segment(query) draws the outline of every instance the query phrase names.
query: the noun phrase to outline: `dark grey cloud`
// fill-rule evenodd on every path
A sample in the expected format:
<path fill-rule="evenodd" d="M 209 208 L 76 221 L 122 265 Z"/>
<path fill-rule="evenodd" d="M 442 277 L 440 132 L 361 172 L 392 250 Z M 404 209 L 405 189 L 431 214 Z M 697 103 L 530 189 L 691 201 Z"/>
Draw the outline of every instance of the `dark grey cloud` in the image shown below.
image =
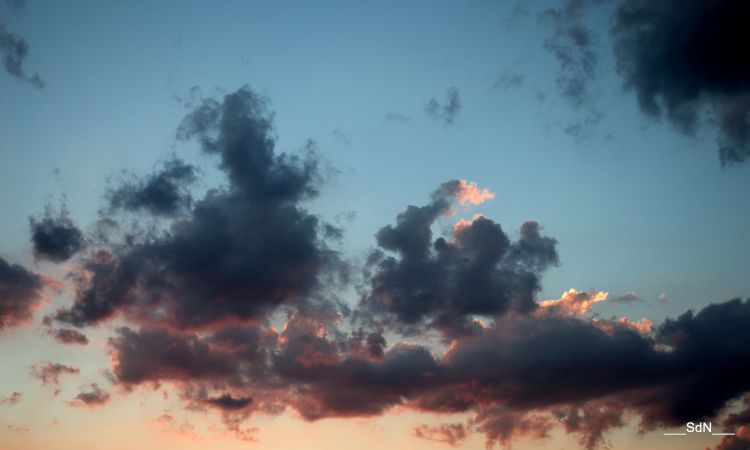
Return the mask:
<path fill-rule="evenodd" d="M 228 411 L 245 409 L 252 403 L 253 399 L 249 397 L 245 398 L 241 397 L 239 398 L 235 398 L 230 395 L 225 393 L 216 397 L 208 397 L 203 401 L 208 405 L 223 410 Z"/>
<path fill-rule="evenodd" d="M 61 328 L 51 331 L 52 336 L 54 337 L 57 342 L 64 344 L 72 344 L 85 345 L 89 343 L 87 336 L 81 332 L 75 329 Z"/>
<path fill-rule="evenodd" d="M 212 351 L 210 344 L 194 336 L 173 335 L 165 330 L 133 330 L 126 327 L 118 329 L 118 336 L 109 339 L 109 344 L 117 357 L 114 374 L 119 382 L 127 386 L 140 384 L 148 381 L 171 380 L 198 380 L 227 379 L 237 376 L 239 369 L 239 363 L 225 351 Z"/>
<path fill-rule="evenodd" d="M 439 217 L 449 212 L 460 185 L 458 181 L 443 183 L 433 194 L 431 203 L 421 207 L 411 206 L 398 216 L 396 224 L 381 228 L 375 236 L 381 251 L 375 254 L 371 286 L 365 300 L 363 313 L 417 331 L 426 326 L 438 328 L 451 335 L 470 332 L 473 327 L 473 317 L 477 315 L 489 316 L 510 310 L 531 311 L 536 307 L 535 295 L 540 288 L 540 274 L 558 262 L 555 239 L 541 236 L 539 225 L 533 221 L 523 224 L 517 241 L 513 242 L 496 222 L 483 217 L 455 230 L 451 240 L 441 237 L 434 239 L 431 228 Z M 396 254 L 389 257 L 385 252 Z"/>
<path fill-rule="evenodd" d="M 41 299 L 43 284 L 40 277 L 19 265 L 9 263 L 0 257 L 0 332 L 27 321 L 31 319 L 33 311 Z"/>
<path fill-rule="evenodd" d="M 196 139 L 206 154 L 219 156 L 219 166 L 226 174 L 229 184 L 226 188 L 212 189 L 185 214 L 175 218 L 166 232 L 126 236 L 124 242 L 91 254 L 82 267 L 92 275 L 82 278 L 74 306 L 55 315 L 58 320 L 80 326 L 104 320 L 119 312 L 148 323 L 163 323 L 182 328 L 199 327 L 225 320 L 256 321 L 279 305 L 304 302 L 318 290 L 333 284 L 342 267 L 336 252 L 329 249 L 326 243 L 329 227 L 304 209 L 301 202 L 316 197 L 321 179 L 316 155 L 309 150 L 302 154 L 276 154 L 272 117 L 267 108 L 267 100 L 247 88 L 243 88 L 219 100 L 207 99 L 186 116 L 177 133 L 182 140 Z M 324 286 L 319 283 L 322 277 L 331 282 Z"/>
<path fill-rule="evenodd" d="M 82 390 L 78 395 L 68 402 L 69 406 L 80 407 L 86 407 L 93 408 L 102 406 L 108 402 L 110 398 L 110 394 L 103 390 L 95 383 L 91 383 L 86 389 Z"/>
<path fill-rule="evenodd" d="M 197 177 L 195 167 L 173 156 L 162 163 L 159 170 L 143 178 L 132 176 L 107 192 L 107 197 L 110 211 L 126 210 L 135 211 L 143 211 L 156 216 L 170 216 L 187 211 L 194 203 L 188 188 Z"/>
<path fill-rule="evenodd" d="M 34 257 L 41 260 L 47 260 L 60 263 L 67 260 L 85 247 L 85 239 L 83 233 L 69 216 L 67 209 L 63 204 L 59 212 L 54 211 L 51 206 L 47 207 L 43 217 L 39 218 L 33 216 L 29 218 Z"/>
<path fill-rule="evenodd" d="M 459 91 L 456 87 L 451 87 L 446 90 L 446 100 L 442 103 L 433 97 L 429 100 L 425 106 L 425 113 L 434 120 L 442 121 L 447 125 L 453 124 L 454 121 L 461 109 L 462 105 L 461 99 Z"/>
<path fill-rule="evenodd" d="M 642 0 L 624 0 L 615 12 L 612 32 L 617 60 L 617 68 L 627 87 L 633 90 L 643 111 L 654 118 L 664 116 L 681 131 L 691 134 L 696 132 L 703 116 L 709 115 L 719 132 L 719 153 L 722 164 L 740 163 L 750 157 L 750 31 L 747 26 L 750 15 L 750 5 L 743 0 L 689 1 L 671 0 L 656 2 Z"/>
<path fill-rule="evenodd" d="M 336 296 L 345 265 L 325 239 L 342 234 L 305 210 L 305 201 L 315 198 L 323 181 L 315 154 L 278 154 L 267 100 L 245 87 L 218 100 L 204 100 L 183 120 L 177 136 L 197 142 L 203 152 L 217 158 L 227 184 L 186 205 L 179 215 L 166 215 L 163 227 L 116 227 L 118 208 L 99 225 L 97 246 L 75 262 L 76 297 L 72 307 L 56 312 L 55 319 L 79 326 L 93 325 L 115 316 L 129 324 L 108 340 L 112 383 L 125 391 L 170 382 L 188 409 L 217 411 L 228 429 L 241 439 L 255 440 L 255 430 L 242 425 L 255 414 L 277 414 L 293 409 L 305 420 L 379 415 L 397 406 L 433 413 L 468 413 L 472 419 L 461 429 L 483 432 L 489 445 L 508 445 L 521 436 L 544 438 L 556 426 L 577 436 L 583 449 L 606 446 L 609 431 L 625 424 L 625 417 L 640 417 L 642 429 L 683 424 L 686 420 L 719 419 L 728 405 L 750 392 L 750 349 L 742 343 L 750 341 L 750 301 L 732 300 L 687 313 L 653 328 L 651 323 L 584 316 L 598 295 L 570 291 L 557 302 L 537 302 L 543 273 L 558 262 L 557 240 L 542 234 L 540 224 L 530 221 L 523 224 L 516 236 L 509 236 L 496 221 L 480 216 L 458 222 L 449 236 L 435 236 L 436 223 L 464 203 L 478 204 L 494 195 L 462 179 L 441 183 L 424 206 L 410 206 L 375 234 L 377 247 L 365 266 L 358 305 L 346 306 Z M 419 428 L 421 436 L 449 443 L 463 439 L 458 426 Z M 93 385 L 70 402 L 78 407 L 105 404 L 110 394 Z M 57 385 L 59 375 L 78 369 L 47 363 L 31 372 L 44 383 Z M 135 221 L 160 214 L 145 207 Z M 191 180 L 177 179 L 172 186 L 180 190 Z M 741 415 L 727 417 L 727 424 L 743 420 Z"/>
<path fill-rule="evenodd" d="M 38 73 L 31 74 L 27 72 L 24 66 L 29 49 L 27 41 L 20 35 L 14 33 L 9 30 L 4 22 L 0 19 L 0 55 L 2 58 L 4 67 L 7 73 L 16 78 L 27 81 L 36 87 L 40 89 L 44 88 L 45 84 Z"/>

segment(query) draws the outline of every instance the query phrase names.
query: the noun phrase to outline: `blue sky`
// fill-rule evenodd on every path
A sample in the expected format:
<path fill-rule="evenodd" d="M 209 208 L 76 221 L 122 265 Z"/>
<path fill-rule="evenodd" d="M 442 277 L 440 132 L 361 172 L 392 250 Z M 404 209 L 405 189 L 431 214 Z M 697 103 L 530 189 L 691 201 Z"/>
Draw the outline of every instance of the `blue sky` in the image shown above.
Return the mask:
<path fill-rule="evenodd" d="M 652 300 L 665 291 L 678 310 L 740 295 L 750 287 L 741 270 L 750 242 L 742 237 L 750 212 L 742 206 L 746 191 L 747 167 L 720 168 L 710 130 L 701 130 L 696 138 L 683 137 L 665 124 L 654 124 L 640 115 L 634 101 L 610 68 L 611 58 L 602 62 L 601 91 L 608 116 L 595 127 L 590 138 L 579 140 L 563 133 L 564 125 L 580 116 L 554 90 L 555 63 L 541 46 L 551 28 L 532 14 L 545 5 L 527 5 L 528 14 L 514 14 L 515 5 L 504 2 L 455 2 L 359 3 L 231 2 L 219 8 L 204 3 L 96 2 L 30 2 L 25 12 L 9 21 L 29 40 L 29 64 L 46 78 L 47 88 L 38 91 L 6 75 L 0 81 L 3 87 L 2 188 L 6 221 L 2 221 L 3 251 L 22 259 L 26 253 L 27 216 L 39 212 L 48 198 L 65 194 L 72 216 L 84 224 L 94 219 L 107 178 L 125 169 L 142 174 L 171 151 L 190 158 L 196 153 L 175 139 L 175 130 L 185 110 L 177 99 L 188 99 L 195 85 L 207 96 L 248 84 L 269 96 L 275 111 L 279 150 L 296 151 L 312 138 L 331 165 L 341 172 L 314 207 L 328 218 L 352 210 L 358 215 L 347 227 L 347 239 L 358 252 L 371 247 L 373 233 L 407 203 L 419 204 L 439 181 L 456 176 L 477 181 L 498 194 L 482 211 L 513 232 L 528 218 L 538 221 L 560 241 L 561 266 L 545 276 L 543 293 L 551 298 L 569 287 L 605 289 L 619 294 L 634 291 Z M 440 98 L 451 85 L 460 89 L 463 108 L 455 124 L 448 127 L 430 120 L 422 111 L 429 97 Z M 523 85 L 507 91 L 492 86 L 502 73 L 523 73 Z M 409 117 L 408 123 L 391 123 L 384 118 L 389 112 Z M 537 91 L 547 94 L 543 102 L 536 98 Z"/>

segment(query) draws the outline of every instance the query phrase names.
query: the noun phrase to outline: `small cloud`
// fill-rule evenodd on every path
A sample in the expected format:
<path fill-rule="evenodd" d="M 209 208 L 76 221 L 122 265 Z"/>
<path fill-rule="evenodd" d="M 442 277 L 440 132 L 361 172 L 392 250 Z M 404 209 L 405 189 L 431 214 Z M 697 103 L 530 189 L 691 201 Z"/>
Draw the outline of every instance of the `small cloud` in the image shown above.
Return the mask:
<path fill-rule="evenodd" d="M 500 74 L 493 85 L 493 88 L 502 90 L 503 91 L 508 91 L 512 89 L 516 89 L 522 86 L 525 81 L 525 75 L 521 73 L 513 72 L 507 72 L 507 71 Z"/>
<path fill-rule="evenodd" d="M 634 303 L 640 302 L 644 302 L 645 300 L 637 295 L 635 291 L 630 291 L 624 294 L 610 299 L 610 302 L 615 303 L 619 303 L 628 305 L 632 305 Z"/>
<path fill-rule="evenodd" d="M 342 143 L 348 146 L 349 145 L 351 144 L 351 138 L 344 132 L 338 128 L 335 128 L 332 133 L 334 137 Z"/>
<path fill-rule="evenodd" d="M 447 125 L 451 125 L 461 110 L 462 104 L 459 91 L 456 87 L 451 87 L 446 90 L 446 99 L 444 103 L 439 103 L 433 96 L 427 103 L 425 107 L 425 113 L 435 120 L 441 120 Z"/>
<path fill-rule="evenodd" d="M 441 424 L 437 426 L 432 426 L 424 424 L 414 427 L 412 431 L 414 435 L 419 438 L 431 441 L 443 443 L 448 445 L 454 447 L 461 443 L 466 437 L 466 431 L 464 425 L 460 423 L 456 423 L 452 424 Z"/>
<path fill-rule="evenodd" d="M 398 113 L 388 113 L 385 115 L 385 119 L 387 122 L 394 123 L 399 123 L 403 124 L 407 123 L 411 121 L 411 117 Z"/>
<path fill-rule="evenodd" d="M 19 403 L 21 399 L 22 395 L 20 392 L 13 392 L 10 396 L 2 398 L 0 398 L 0 405 L 13 406 Z"/>
<path fill-rule="evenodd" d="M 105 404 L 110 400 L 110 394 L 103 390 L 95 383 L 90 383 L 88 390 L 83 390 L 74 398 L 68 402 L 69 405 L 75 407 L 86 407 L 93 408 L 101 406 Z"/>
<path fill-rule="evenodd" d="M 59 363 L 47 362 L 45 365 L 38 364 L 30 366 L 29 372 L 32 377 L 40 380 L 43 386 L 50 385 L 55 386 L 54 394 L 58 395 L 60 391 L 59 384 L 59 377 L 66 374 L 77 374 L 80 372 L 78 368 Z"/>
<path fill-rule="evenodd" d="M 464 205 L 468 203 L 474 205 L 478 205 L 495 198 L 495 194 L 486 188 L 482 189 L 479 189 L 476 182 L 469 182 L 462 178 L 458 189 L 456 195 L 460 204 Z"/>

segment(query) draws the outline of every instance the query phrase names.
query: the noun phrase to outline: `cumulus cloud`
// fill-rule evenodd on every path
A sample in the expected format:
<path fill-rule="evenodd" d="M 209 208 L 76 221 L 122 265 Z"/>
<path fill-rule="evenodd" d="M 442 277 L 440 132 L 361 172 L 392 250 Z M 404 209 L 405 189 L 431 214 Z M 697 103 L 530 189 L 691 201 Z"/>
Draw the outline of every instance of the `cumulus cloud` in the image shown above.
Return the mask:
<path fill-rule="evenodd" d="M 33 216 L 29 218 L 34 255 L 37 259 L 63 263 L 85 247 L 85 241 L 83 233 L 69 216 L 67 208 L 63 205 L 58 213 L 52 207 L 48 205 L 43 216 L 39 219 Z"/>
<path fill-rule="evenodd" d="M 749 371 L 750 301 L 730 300 L 653 325 L 651 321 L 590 317 L 591 306 L 608 298 L 606 292 L 566 291 L 559 299 L 538 301 L 543 273 L 558 263 L 557 240 L 544 234 L 538 222 L 524 222 L 517 233 L 508 233 L 497 223 L 481 214 L 454 226 L 450 236 L 435 235 L 438 221 L 450 219 L 458 208 L 473 207 L 494 197 L 493 193 L 463 179 L 443 182 L 422 206 L 409 206 L 375 234 L 376 248 L 364 266 L 357 305 L 347 305 L 337 299 L 338 284 L 348 267 L 329 246 L 329 226 L 307 211 L 304 203 L 318 195 L 322 180 L 315 153 L 287 154 L 276 152 L 272 117 L 267 100 L 246 87 L 217 100 L 205 99 L 187 115 L 178 131 L 180 139 L 197 143 L 202 152 L 216 159 L 227 183 L 184 206 L 180 214 L 165 215 L 145 206 L 134 219 L 161 217 L 165 226 L 95 240 L 97 246 L 75 261 L 76 296 L 71 307 L 59 310 L 53 318 L 80 327 L 115 318 L 124 323 L 107 342 L 113 385 L 125 393 L 146 386 L 173 386 L 186 408 L 219 414 L 228 431 L 240 439 L 257 440 L 257 430 L 244 424 L 255 415 L 295 411 L 303 420 L 380 415 L 396 407 L 432 413 L 462 413 L 471 417 L 467 425 L 423 426 L 414 431 L 421 437 L 457 445 L 471 429 L 483 433 L 489 445 L 508 445 L 521 436 L 544 439 L 555 427 L 576 435 L 584 449 L 604 447 L 609 431 L 637 417 L 643 429 L 683 424 L 687 420 L 718 418 L 729 404 L 750 391 Z M 60 374 L 78 373 L 76 368 L 48 363 L 31 370 L 43 383 L 57 385 Z M 107 402 L 110 394 L 91 384 L 69 403 L 75 406 L 97 406 Z M 174 187 L 182 189 L 189 180 L 177 177 Z M 103 232 L 120 219 L 118 208 Z"/>
<path fill-rule="evenodd" d="M 124 210 L 137 211 L 142 210 L 154 215 L 170 216 L 188 210 L 193 202 L 188 187 L 196 178 L 196 168 L 173 156 L 162 163 L 159 170 L 143 178 L 132 176 L 116 187 L 110 189 L 107 194 L 111 211 Z"/>
<path fill-rule="evenodd" d="M 620 3 L 614 16 L 613 34 L 618 69 L 627 87 L 635 92 L 641 109 L 652 118 L 664 116 L 681 131 L 694 135 L 706 113 L 719 132 L 718 147 L 722 164 L 740 163 L 750 158 L 750 41 L 750 33 L 746 25 L 750 17 L 750 6 L 742 0 L 690 1 L 673 0 L 654 2 L 643 0 L 626 0 Z"/>
<path fill-rule="evenodd" d="M 33 311 L 41 299 L 43 283 L 39 276 L 30 272 L 21 266 L 9 263 L 0 257 L 0 332 L 31 320 Z"/>
<path fill-rule="evenodd" d="M 539 224 L 527 221 L 521 228 L 517 241 L 513 242 L 497 223 L 484 217 L 478 217 L 472 222 L 456 228 L 450 241 L 440 236 L 433 241 L 432 226 L 439 217 L 449 212 L 453 201 L 477 203 L 493 196 L 488 190 L 481 191 L 474 185 L 461 180 L 443 183 L 432 195 L 432 202 L 422 207 L 411 206 L 397 217 L 397 224 L 381 228 L 376 236 L 381 252 L 375 255 L 371 286 L 366 298 L 363 310 L 365 314 L 416 330 L 425 325 L 438 328 L 449 334 L 471 332 L 474 315 L 491 315 L 510 310 L 529 311 L 536 307 L 535 296 L 539 288 L 541 272 L 558 262 L 555 240 L 541 235 Z M 387 256 L 384 252 L 394 252 L 397 256 Z"/>
<path fill-rule="evenodd" d="M 442 121 L 447 125 L 453 124 L 455 119 L 461 110 L 462 104 L 459 90 L 455 87 L 451 87 L 446 90 L 446 100 L 442 103 L 433 97 L 429 100 L 425 106 L 425 113 L 434 120 Z"/>
<path fill-rule="evenodd" d="M 163 323 L 182 328 L 200 327 L 222 321 L 257 321 L 279 305 L 303 302 L 324 286 L 319 281 L 324 278 L 332 283 L 342 267 L 337 254 L 325 244 L 332 228 L 304 209 L 301 203 L 316 196 L 322 177 L 316 155 L 311 150 L 301 154 L 276 153 L 272 116 L 268 109 L 267 100 L 246 87 L 224 96 L 221 101 L 206 99 L 185 117 L 177 132 L 181 140 L 197 140 L 204 153 L 218 156 L 220 169 L 226 174 L 229 187 L 211 190 L 184 215 L 176 218 L 165 233 L 127 236 L 121 244 L 92 253 L 83 266 L 86 276 L 81 277 L 74 306 L 57 312 L 56 319 L 78 326 L 100 322 L 122 312 L 144 323 Z M 171 176 L 167 184 L 187 182 L 187 178 Z M 178 163 L 179 172 L 192 172 Z"/>

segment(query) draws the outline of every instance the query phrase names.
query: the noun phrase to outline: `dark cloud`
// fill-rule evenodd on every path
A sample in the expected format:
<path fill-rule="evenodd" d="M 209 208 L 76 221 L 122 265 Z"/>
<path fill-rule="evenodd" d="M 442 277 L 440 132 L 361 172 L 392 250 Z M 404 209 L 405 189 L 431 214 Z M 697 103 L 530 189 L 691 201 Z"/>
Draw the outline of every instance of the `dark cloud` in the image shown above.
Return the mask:
<path fill-rule="evenodd" d="M 303 302 L 324 286 L 319 283 L 323 276 L 332 285 L 341 268 L 337 254 L 328 248 L 325 241 L 329 228 L 302 207 L 301 202 L 316 196 L 322 177 L 318 170 L 318 160 L 312 149 L 302 154 L 275 154 L 272 115 L 267 109 L 267 101 L 248 88 L 243 88 L 219 100 L 205 100 L 182 121 L 178 134 L 181 139 L 197 139 L 205 153 L 219 155 L 219 166 L 227 175 L 229 187 L 211 190 L 184 216 L 177 217 L 166 232 L 127 236 L 122 243 L 92 254 L 82 268 L 91 275 L 82 277 L 75 304 L 69 309 L 58 312 L 56 319 L 80 326 L 104 320 L 120 312 L 146 323 L 162 323 L 181 328 L 199 327 L 221 321 L 257 321 L 279 305 Z"/>
<path fill-rule="evenodd" d="M 44 216 L 40 218 L 30 217 L 31 238 L 34 254 L 37 259 L 53 261 L 59 263 L 67 260 L 85 247 L 85 241 L 83 233 L 71 219 L 64 204 L 58 212 L 54 211 L 50 205 L 46 208 Z"/>
<path fill-rule="evenodd" d="M 435 120 L 442 121 L 447 125 L 453 124 L 454 121 L 461 109 L 462 104 L 459 91 L 456 87 L 451 87 L 446 90 L 446 98 L 444 103 L 441 103 L 433 97 L 427 103 L 425 107 L 425 113 L 433 119 Z"/>
<path fill-rule="evenodd" d="M 73 344 L 86 345 L 89 341 L 86 335 L 75 329 L 61 328 L 54 330 L 51 332 L 57 342 L 64 344 Z"/>
<path fill-rule="evenodd" d="M 78 368 L 59 363 L 48 362 L 45 364 L 36 364 L 29 367 L 29 372 L 31 376 L 40 380 L 44 386 L 49 385 L 53 385 L 55 395 L 58 395 L 60 391 L 59 382 L 60 376 L 68 374 L 69 375 L 74 375 L 80 372 Z"/>
<path fill-rule="evenodd" d="M 30 74 L 25 70 L 24 65 L 29 49 L 28 43 L 23 37 L 8 30 L 6 24 L 0 20 L 0 56 L 2 56 L 4 66 L 7 73 L 19 79 L 26 80 L 36 87 L 40 89 L 44 88 L 44 82 L 41 78 L 38 73 Z"/>
<path fill-rule="evenodd" d="M 13 392 L 10 396 L 6 397 L 0 398 L 0 405 L 11 406 L 13 406 L 17 404 L 21 401 L 22 395 L 21 393 L 17 392 Z"/>
<path fill-rule="evenodd" d="M 375 264 L 370 290 L 365 300 L 365 310 L 376 317 L 395 320 L 397 324 L 418 330 L 425 325 L 438 328 L 450 334 L 469 332 L 472 328 L 473 317 L 477 315 L 489 316 L 510 310 L 529 311 L 535 309 L 535 295 L 540 288 L 540 274 L 558 261 L 555 239 L 541 236 L 538 223 L 532 222 L 523 223 L 518 240 L 513 242 L 497 223 L 482 216 L 455 229 L 450 240 L 440 236 L 434 240 L 431 228 L 439 217 L 448 213 L 462 186 L 457 180 L 444 184 L 432 194 L 432 203 L 421 207 L 411 206 L 398 216 L 396 224 L 387 226 L 379 230 L 376 236 L 378 244 L 383 251 L 394 253 L 398 256 L 381 255 Z"/>
<path fill-rule="evenodd" d="M 606 402 L 594 402 L 578 407 L 566 407 L 554 413 L 558 420 L 562 422 L 563 426 L 567 433 L 572 433 L 580 435 L 579 443 L 584 449 L 591 450 L 597 448 L 605 443 L 605 433 L 614 428 L 618 428 L 624 425 L 624 410 L 618 405 L 607 405 Z"/>
<path fill-rule="evenodd" d="M 724 436 L 714 450 L 747 450 L 750 446 L 750 426 L 742 426 L 737 432 L 735 436 Z"/>
<path fill-rule="evenodd" d="M 454 423 L 452 424 L 442 424 L 435 426 L 423 424 L 413 428 L 413 433 L 416 437 L 436 442 L 444 443 L 451 446 L 457 446 L 465 440 L 467 434 L 464 425 L 460 423 Z"/>
<path fill-rule="evenodd" d="M 111 211 L 126 210 L 136 211 L 140 210 L 158 216 L 171 216 L 188 210 L 194 202 L 187 188 L 196 178 L 196 168 L 173 156 L 162 163 L 160 170 L 143 178 L 133 177 L 129 180 L 122 182 L 118 187 L 110 189 L 107 194 Z"/>
<path fill-rule="evenodd" d="M 305 201 L 315 198 L 322 182 L 316 154 L 277 154 L 272 119 L 266 100 L 245 87 L 218 100 L 204 100 L 181 122 L 179 138 L 197 140 L 202 152 L 217 157 L 227 183 L 186 206 L 160 227 L 116 227 L 116 213 L 99 224 L 97 247 L 76 261 L 72 276 L 78 284 L 73 307 L 56 312 L 55 319 L 83 327 L 116 317 L 128 324 L 108 340 L 112 382 L 123 391 L 174 384 L 181 401 L 191 410 L 215 410 L 229 430 L 240 439 L 255 440 L 256 429 L 242 426 L 253 414 L 278 414 L 292 409 L 305 420 L 380 415 L 395 407 L 434 413 L 464 413 L 472 416 L 466 426 L 418 427 L 421 437 L 457 444 L 470 429 L 484 434 L 489 445 L 509 445 L 520 436 L 543 438 L 556 427 L 577 436 L 582 447 L 592 449 L 606 445 L 608 432 L 632 417 L 640 418 L 642 429 L 683 424 L 687 420 L 719 419 L 727 406 L 750 391 L 750 347 L 750 301 L 733 300 L 688 313 L 655 327 L 651 322 L 589 316 L 591 305 L 606 298 L 606 293 L 567 291 L 559 300 L 537 301 L 543 272 L 558 263 L 557 240 L 543 235 L 539 224 L 528 220 L 512 238 L 497 223 L 481 215 L 457 222 L 449 236 L 434 236 L 438 224 L 465 205 L 477 205 L 495 196 L 462 179 L 441 183 L 424 206 L 409 206 L 375 236 L 378 247 L 365 265 L 358 304 L 349 306 L 337 299 L 344 264 L 325 239 L 342 234 L 305 210 Z M 31 369 L 43 383 L 57 385 L 60 374 L 77 372 L 76 368 L 48 363 Z M 69 402 L 77 407 L 105 404 L 110 395 L 94 384 Z M 171 186 L 179 191 L 191 180 L 177 177 Z M 147 218 L 161 213 L 148 207 L 140 209 Z M 727 424 L 744 421 L 739 413 L 727 418 Z"/>
<path fill-rule="evenodd" d="M 626 87 L 635 90 L 641 110 L 653 117 L 666 116 L 678 129 L 689 134 L 695 133 L 703 116 L 709 115 L 719 131 L 719 152 L 722 164 L 740 163 L 750 157 L 750 29 L 746 26 L 750 16 L 750 4 L 741 0 L 696 1 L 669 0 L 656 2 L 644 0 L 624 0 L 616 11 L 612 30 L 619 73 L 623 76 Z"/>
<path fill-rule="evenodd" d="M 251 398 L 235 398 L 228 394 L 223 394 L 219 396 L 206 398 L 204 401 L 207 405 L 223 410 L 239 410 L 244 409 L 252 403 L 253 399 Z"/>
<path fill-rule="evenodd" d="M 119 328 L 117 337 L 110 338 L 109 344 L 115 355 L 114 375 L 121 384 L 128 385 L 135 385 L 149 381 L 170 380 L 198 380 L 229 379 L 237 376 L 239 372 L 239 363 L 228 350 L 212 350 L 210 344 L 194 336 L 173 335 L 164 330 L 145 330 L 135 331 L 128 328 Z"/>
<path fill-rule="evenodd" d="M 30 272 L 21 266 L 9 263 L 0 257 L 0 333 L 4 330 L 30 320 L 34 309 L 41 299 L 43 284 L 40 277 Z"/>
<path fill-rule="evenodd" d="M 86 407 L 93 408 L 102 406 L 108 402 L 110 398 L 110 394 L 100 388 L 96 383 L 93 383 L 88 386 L 88 389 L 82 391 L 68 403 L 70 406 L 79 407 Z"/>

